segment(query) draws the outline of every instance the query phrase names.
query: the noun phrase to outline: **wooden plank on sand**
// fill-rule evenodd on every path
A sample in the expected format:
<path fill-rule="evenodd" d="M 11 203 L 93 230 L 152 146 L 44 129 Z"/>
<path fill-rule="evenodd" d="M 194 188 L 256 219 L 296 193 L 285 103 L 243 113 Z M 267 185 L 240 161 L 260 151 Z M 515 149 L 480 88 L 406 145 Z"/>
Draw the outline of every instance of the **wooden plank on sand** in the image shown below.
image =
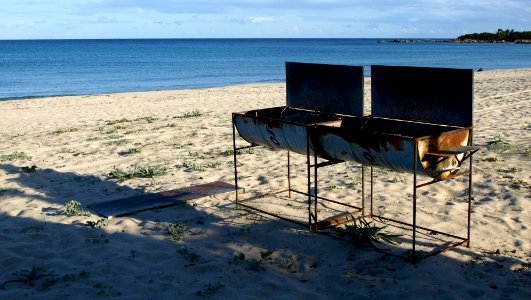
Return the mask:
<path fill-rule="evenodd" d="M 215 182 L 161 192 L 103 202 L 87 206 L 100 215 L 108 218 L 112 218 L 131 214 L 146 210 L 174 206 L 185 201 L 205 197 L 230 193 L 234 192 L 234 185 L 219 181 Z"/>

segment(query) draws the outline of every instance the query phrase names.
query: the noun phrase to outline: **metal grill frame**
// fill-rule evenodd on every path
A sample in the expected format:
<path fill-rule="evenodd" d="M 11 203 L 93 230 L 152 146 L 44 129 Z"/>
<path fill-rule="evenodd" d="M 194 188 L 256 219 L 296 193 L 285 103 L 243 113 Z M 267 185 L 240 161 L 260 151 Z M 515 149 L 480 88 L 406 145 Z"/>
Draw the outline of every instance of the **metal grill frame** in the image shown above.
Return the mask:
<path fill-rule="evenodd" d="M 351 66 L 294 62 L 285 62 L 286 74 L 286 104 L 281 111 L 289 110 L 311 111 L 334 116 L 340 113 L 350 115 L 363 114 L 364 94 L 364 68 L 360 66 Z M 321 197 L 317 195 L 318 183 L 318 168 L 332 165 L 342 162 L 324 157 L 325 162 L 317 163 L 317 157 L 319 149 L 314 149 L 313 164 L 311 154 L 310 143 L 316 123 L 303 123 L 256 115 L 252 117 L 263 122 L 267 121 L 305 127 L 306 141 L 307 191 L 300 191 L 292 188 L 291 183 L 290 151 L 287 152 L 288 189 L 278 191 L 240 200 L 238 192 L 238 174 L 237 163 L 239 150 L 256 147 L 261 145 L 252 144 L 237 148 L 236 143 L 236 129 L 235 118 L 239 116 L 247 116 L 246 112 L 241 113 L 233 113 L 232 120 L 235 182 L 236 190 L 236 204 L 254 209 L 263 213 L 306 226 L 312 231 L 316 231 L 319 226 L 319 219 L 317 211 L 318 200 L 329 201 L 359 211 L 364 209 L 351 204 Z M 263 210 L 258 209 L 244 203 L 255 199 L 286 192 L 291 199 L 292 192 L 308 196 L 308 223 L 303 223 Z M 314 193 L 312 193 L 311 177 L 314 177 Z"/>
<path fill-rule="evenodd" d="M 416 234 L 417 228 L 461 240 L 428 255 L 435 255 L 463 244 L 470 248 L 470 232 L 472 193 L 473 154 L 480 148 L 472 146 L 473 140 L 473 69 L 458 69 L 396 66 L 372 66 L 371 68 L 371 110 L 373 116 L 425 122 L 455 126 L 469 129 L 469 145 L 458 150 L 463 156 L 461 163 L 469 158 L 469 165 L 468 170 L 455 173 L 444 179 L 434 179 L 417 185 L 418 173 L 417 167 L 418 159 L 418 146 L 414 147 L 413 160 L 414 165 L 412 207 L 412 223 L 384 217 L 373 213 L 373 170 L 371 165 L 370 217 L 381 219 L 412 227 L 412 261 L 416 261 Z M 466 237 L 458 236 L 417 225 L 417 213 L 418 189 L 432 184 L 453 179 L 468 174 L 468 196 Z M 445 153 L 432 153 L 444 157 Z M 414 143 L 418 145 L 420 139 L 416 138 Z"/>
<path fill-rule="evenodd" d="M 471 207 L 472 203 L 472 189 L 473 181 L 472 177 L 473 171 L 473 154 L 479 150 L 479 147 L 468 146 L 464 148 L 467 151 L 461 153 L 465 156 L 460 160 L 463 162 L 469 158 L 469 165 L 467 170 L 461 171 L 451 175 L 447 178 L 441 179 L 436 178 L 430 181 L 417 184 L 418 178 L 418 173 L 417 168 L 418 158 L 417 147 L 415 147 L 412 155 L 414 167 L 412 190 L 413 190 L 412 201 L 412 223 L 390 218 L 375 214 L 373 209 L 374 205 L 374 193 L 373 189 L 374 183 L 373 166 L 370 166 L 370 209 L 367 217 L 375 219 L 388 221 L 399 224 L 408 226 L 412 228 L 412 238 L 411 261 L 416 262 L 419 258 L 416 253 L 416 234 L 419 229 L 449 237 L 459 240 L 458 242 L 452 243 L 447 246 L 435 251 L 433 251 L 423 257 L 433 256 L 452 249 L 458 246 L 465 244 L 468 249 L 470 245 Z M 418 195 L 417 190 L 423 187 L 442 182 L 448 181 L 468 174 L 467 220 L 466 237 L 456 235 L 426 227 L 417 225 L 417 209 Z M 414 142 L 418 144 L 419 140 L 417 137 Z"/>
<path fill-rule="evenodd" d="M 404 137 L 404 139 L 413 140 L 415 145 L 412 155 L 414 168 L 413 174 L 412 219 L 411 223 L 384 217 L 373 212 L 374 201 L 373 192 L 374 181 L 373 168 L 378 166 L 362 164 L 362 186 L 361 207 L 319 197 L 318 192 L 318 168 L 329 166 L 344 162 L 344 160 L 326 159 L 319 163 L 317 151 L 310 153 L 310 140 L 317 135 L 318 127 L 324 125 L 319 123 L 311 124 L 297 124 L 306 127 L 306 133 L 307 149 L 306 153 L 307 177 L 307 192 L 298 191 L 291 188 L 290 151 L 287 151 L 287 167 L 288 189 L 268 193 L 241 200 L 238 191 L 238 173 L 237 164 L 239 150 L 261 146 L 256 144 L 237 148 L 236 141 L 236 129 L 234 117 L 242 113 L 233 113 L 232 123 L 233 129 L 233 139 L 236 204 L 291 222 L 306 226 L 314 232 L 345 223 L 352 214 L 349 212 L 319 221 L 317 213 L 317 206 L 320 201 L 331 201 L 351 208 L 355 208 L 357 213 L 362 213 L 358 218 L 368 217 L 392 222 L 412 227 L 412 253 L 411 258 L 413 262 L 417 261 L 416 250 L 416 234 L 418 230 L 424 230 L 460 240 L 459 241 L 427 255 L 432 256 L 464 244 L 470 248 L 470 236 L 473 172 L 472 157 L 480 148 L 472 146 L 472 96 L 465 95 L 465 101 L 466 111 L 449 122 L 453 126 L 470 130 L 468 145 L 445 151 L 434 152 L 429 154 L 443 157 L 453 155 L 462 155 L 459 166 L 465 166 L 464 161 L 469 158 L 469 165 L 467 170 L 455 172 L 446 178 L 442 179 L 435 178 L 428 182 L 418 183 L 418 143 L 423 138 L 413 137 Z M 457 178 L 468 174 L 468 200 L 466 237 L 443 232 L 417 225 L 417 215 L 418 189 L 433 184 Z M 245 202 L 264 197 L 276 195 L 286 192 L 290 198 L 292 192 L 303 194 L 308 197 L 308 223 L 303 223 L 245 204 Z M 426 72 L 438 72 L 438 68 L 398 67 L 376 66 L 376 73 L 383 69 L 384 78 L 386 71 L 394 72 L 404 70 L 425 76 Z M 370 211 L 365 215 L 365 203 L 366 199 L 365 186 L 365 167 L 370 167 Z M 374 87 L 375 81 L 373 77 L 373 108 L 381 99 Z M 458 69 L 458 73 L 472 81 L 471 70 L 462 71 Z M 445 112 L 451 112 L 454 104 L 463 100 L 455 101 L 445 107 Z M 386 118 L 390 116 L 380 115 L 386 108 L 376 110 L 376 117 Z M 422 121 L 438 125 L 440 120 L 436 118 Z M 451 69 L 442 69 L 443 74 L 457 74 Z M 400 121 L 419 121 L 413 117 L 419 114 L 415 112 L 412 119 L 394 119 Z M 460 83 L 464 86 L 469 84 L 468 79 Z M 436 97 L 434 103 L 440 103 L 441 99 Z M 389 78 L 385 78 L 384 86 L 389 83 Z M 419 99 L 415 97 L 413 103 Z M 463 90 L 468 92 L 468 87 Z M 461 90 L 457 87 L 457 91 Z"/>
<path fill-rule="evenodd" d="M 232 118 L 233 140 L 234 173 L 235 187 L 235 203 L 240 206 L 255 210 L 261 213 L 265 214 L 293 223 L 307 227 L 310 231 L 314 232 L 327 227 L 340 225 L 339 220 L 346 219 L 345 217 L 361 211 L 364 215 L 364 201 L 361 201 L 361 207 L 352 204 L 318 196 L 318 169 L 324 167 L 334 165 L 345 161 L 322 158 L 323 162 L 318 163 L 318 156 L 315 150 L 312 156 L 310 149 L 310 141 L 312 136 L 318 123 L 306 124 L 288 121 L 282 121 L 282 122 L 306 127 L 307 132 L 306 139 L 306 163 L 307 191 L 302 191 L 291 188 L 291 180 L 290 151 L 287 151 L 287 176 L 288 188 L 262 194 L 244 199 L 240 199 L 239 195 L 238 172 L 238 152 L 241 150 L 263 146 L 250 143 L 249 145 L 241 147 L 237 147 L 235 117 L 246 113 L 233 113 Z M 282 193 L 287 193 L 289 199 L 292 197 L 292 193 L 297 193 L 308 197 L 307 201 L 308 209 L 308 221 L 307 223 L 284 217 L 279 215 L 244 203 L 254 200 L 270 196 L 274 196 Z M 354 209 L 338 216 L 333 216 L 324 220 L 320 221 L 317 208 L 319 200 L 330 202 Z M 277 121 L 279 120 L 266 117 L 257 116 L 256 118 L 263 120 Z M 312 187 L 314 192 L 312 194 Z"/>

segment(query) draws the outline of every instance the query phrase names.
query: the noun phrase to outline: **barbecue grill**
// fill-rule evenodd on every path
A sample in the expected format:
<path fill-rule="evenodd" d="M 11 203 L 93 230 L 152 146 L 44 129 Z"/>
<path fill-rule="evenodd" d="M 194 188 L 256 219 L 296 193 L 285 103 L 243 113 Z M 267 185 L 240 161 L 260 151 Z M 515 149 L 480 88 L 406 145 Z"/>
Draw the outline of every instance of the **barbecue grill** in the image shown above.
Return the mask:
<path fill-rule="evenodd" d="M 363 115 L 363 88 L 364 84 L 363 67 L 321 64 L 286 62 L 286 106 L 269 108 L 237 113 L 233 113 L 233 131 L 236 202 L 241 205 L 246 206 L 245 202 L 268 195 L 288 192 L 289 198 L 293 192 L 308 196 L 308 223 L 303 223 L 315 231 L 317 222 L 317 188 L 312 189 L 310 181 L 312 166 L 314 170 L 315 185 L 317 185 L 317 168 L 334 164 L 340 162 L 329 157 L 314 132 L 317 124 L 325 122 L 341 120 L 341 115 L 359 116 Z M 238 150 L 259 146 L 264 146 L 274 149 L 288 150 L 288 189 L 245 199 L 239 199 L 238 188 L 238 170 L 237 166 Z M 308 191 L 297 190 L 292 188 L 290 178 L 290 152 L 306 155 L 308 183 Z M 236 129 L 242 138 L 252 145 L 236 148 Z M 363 208 L 346 203 L 320 197 L 321 201 L 330 201 L 357 210 Z M 249 206 L 247 207 L 296 223 L 300 222 Z M 326 158 L 328 162 L 317 164 L 317 157 Z M 314 209 L 312 213 L 311 207 L 313 202 Z M 312 165 L 312 155 L 315 161 Z"/>
<path fill-rule="evenodd" d="M 371 168 L 370 212 L 367 216 L 413 226 L 413 258 L 415 251 L 417 229 L 424 229 L 461 240 L 448 248 L 470 242 L 470 216 L 472 173 L 472 156 L 479 148 L 472 146 L 473 71 L 460 69 L 384 66 L 371 66 L 371 116 L 363 116 L 363 67 L 353 67 L 294 63 L 286 63 L 287 106 L 257 110 L 233 114 L 233 130 L 237 129 L 242 138 L 251 143 L 251 147 L 262 145 L 278 149 L 284 149 L 307 156 L 308 191 L 303 194 L 308 195 L 309 227 L 314 231 L 332 225 L 336 225 L 345 221 L 348 214 L 342 214 L 319 222 L 317 215 L 317 204 L 319 200 L 330 201 L 358 209 L 365 217 L 365 188 L 363 183 L 361 207 L 325 199 L 318 196 L 317 181 L 317 168 L 347 161 L 354 161 Z M 435 183 L 457 177 L 462 175 L 469 175 L 468 198 L 468 222 L 466 238 L 418 226 L 416 222 L 417 189 Z M 413 223 L 408 223 L 373 214 L 373 166 L 413 174 Z M 417 185 L 418 175 L 430 177 L 431 181 Z M 235 177 L 237 187 L 237 149 L 234 141 Z M 464 161 L 470 157 L 468 170 L 462 170 Z M 288 191 L 292 192 L 289 180 L 289 155 L 288 151 Z M 313 193 L 310 178 L 313 167 L 314 182 Z M 318 164 L 318 157 L 326 161 Z M 362 168 L 362 184 L 365 175 Z"/>

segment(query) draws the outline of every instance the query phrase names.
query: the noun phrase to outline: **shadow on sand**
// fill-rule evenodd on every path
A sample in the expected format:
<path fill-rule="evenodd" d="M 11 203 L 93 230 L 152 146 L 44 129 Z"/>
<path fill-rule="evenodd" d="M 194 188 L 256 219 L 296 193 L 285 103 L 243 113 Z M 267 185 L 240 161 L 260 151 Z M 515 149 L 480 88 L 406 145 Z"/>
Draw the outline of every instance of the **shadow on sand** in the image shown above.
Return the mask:
<path fill-rule="evenodd" d="M 426 259 L 414 265 L 398 257 L 379 253 L 370 249 L 352 249 L 348 241 L 312 233 L 296 225 L 258 215 L 250 211 L 237 208 L 230 202 L 214 197 L 163 209 L 157 209 L 107 221 L 99 226 L 87 226 L 87 220 L 97 221 L 99 217 L 66 217 L 59 208 L 68 200 L 75 199 L 85 206 L 100 202 L 138 195 L 143 192 L 98 177 L 46 169 L 24 174 L 16 166 L 4 164 L 0 167 L 12 177 L 8 180 L 21 189 L 11 187 L 1 190 L 0 204 L 5 207 L 11 201 L 25 200 L 26 204 L 15 204 L 20 211 L 3 211 L 0 215 L 0 288 L 0 299 L 35 298 L 40 299 L 63 298 L 92 298 L 102 296 L 136 299 L 188 299 L 200 296 L 237 299 L 264 299 L 307 298 L 311 299 L 426 298 L 523 299 L 531 297 L 531 273 L 524 261 L 503 254 L 474 252 L 466 248 L 455 248 L 453 258 L 444 254 Z M 178 240 L 167 233 L 168 224 L 186 224 L 185 234 Z"/>

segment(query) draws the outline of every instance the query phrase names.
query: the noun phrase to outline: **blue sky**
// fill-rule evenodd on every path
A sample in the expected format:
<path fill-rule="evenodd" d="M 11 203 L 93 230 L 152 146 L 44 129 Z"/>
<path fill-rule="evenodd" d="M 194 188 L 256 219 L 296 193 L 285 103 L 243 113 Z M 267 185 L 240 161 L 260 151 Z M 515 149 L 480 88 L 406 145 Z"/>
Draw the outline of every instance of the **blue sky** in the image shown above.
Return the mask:
<path fill-rule="evenodd" d="M 488 31 L 493 32 L 499 29 L 531 30 L 531 0 L 328 0 L 201 0 L 193 1 L 171 0 L 0 0 L 0 39 L 126 38 L 253 38 L 270 37 L 293 38 L 305 37 L 354 38 L 372 37 L 405 38 L 451 38 L 467 33 Z"/>

